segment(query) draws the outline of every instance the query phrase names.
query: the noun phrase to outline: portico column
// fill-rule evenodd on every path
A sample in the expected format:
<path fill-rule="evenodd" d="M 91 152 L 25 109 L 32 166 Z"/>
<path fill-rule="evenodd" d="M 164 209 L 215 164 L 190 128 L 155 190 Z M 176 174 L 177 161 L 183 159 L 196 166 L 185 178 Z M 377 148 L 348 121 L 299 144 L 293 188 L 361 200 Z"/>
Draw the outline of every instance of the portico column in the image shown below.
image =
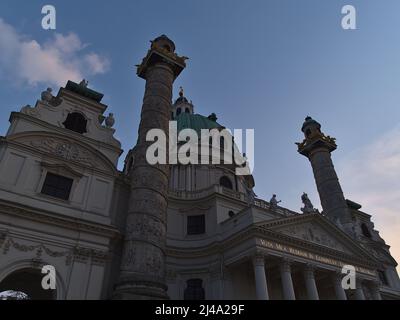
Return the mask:
<path fill-rule="evenodd" d="M 295 300 L 295 296 L 292 279 L 291 272 L 291 261 L 287 259 L 283 259 L 280 266 L 281 278 L 282 283 L 283 295 L 285 300 Z"/>
<path fill-rule="evenodd" d="M 355 295 L 356 300 L 365 300 L 365 297 L 362 286 L 362 280 L 356 280 L 356 284 Z"/>
<path fill-rule="evenodd" d="M 266 276 L 265 269 L 265 260 L 264 256 L 254 256 L 253 259 L 254 272 L 255 276 L 256 294 L 258 300 L 269 300 L 269 299 Z"/>
<path fill-rule="evenodd" d="M 371 285 L 371 291 L 373 300 L 382 300 L 382 298 L 380 292 L 380 283 L 377 281 L 373 281 Z"/>
<path fill-rule="evenodd" d="M 319 300 L 319 296 L 318 291 L 316 285 L 314 273 L 314 266 L 307 264 L 304 270 L 304 274 L 307 292 L 308 298 L 310 300 Z"/>
<path fill-rule="evenodd" d="M 342 285 L 342 280 L 343 274 L 339 272 L 336 272 L 332 277 L 334 288 L 337 300 L 347 300 L 347 296 L 345 291 Z"/>

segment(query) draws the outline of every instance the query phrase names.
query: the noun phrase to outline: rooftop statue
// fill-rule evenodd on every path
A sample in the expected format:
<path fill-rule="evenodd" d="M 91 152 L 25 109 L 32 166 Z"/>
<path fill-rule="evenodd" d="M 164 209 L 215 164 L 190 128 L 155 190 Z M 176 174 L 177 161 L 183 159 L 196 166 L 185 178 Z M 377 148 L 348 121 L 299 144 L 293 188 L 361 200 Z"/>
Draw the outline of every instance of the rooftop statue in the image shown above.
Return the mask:
<path fill-rule="evenodd" d="M 44 90 L 41 94 L 41 100 L 46 102 L 50 102 L 53 97 L 52 93 L 52 89 L 51 88 L 47 88 L 45 92 Z"/>
<path fill-rule="evenodd" d="M 273 194 L 272 199 L 271 197 L 269 204 L 270 202 L 270 207 L 271 209 L 275 209 L 278 205 L 278 203 L 283 202 L 280 200 L 278 201 L 276 197 L 276 194 Z"/>
<path fill-rule="evenodd" d="M 302 201 L 304 205 L 304 207 L 300 210 L 305 214 L 313 213 L 317 213 L 319 212 L 317 209 L 316 210 L 308 197 L 307 193 L 303 192 L 303 194 L 301 197 Z"/>
<path fill-rule="evenodd" d="M 87 88 L 88 84 L 88 81 L 84 79 L 78 84 L 81 86 Z"/>

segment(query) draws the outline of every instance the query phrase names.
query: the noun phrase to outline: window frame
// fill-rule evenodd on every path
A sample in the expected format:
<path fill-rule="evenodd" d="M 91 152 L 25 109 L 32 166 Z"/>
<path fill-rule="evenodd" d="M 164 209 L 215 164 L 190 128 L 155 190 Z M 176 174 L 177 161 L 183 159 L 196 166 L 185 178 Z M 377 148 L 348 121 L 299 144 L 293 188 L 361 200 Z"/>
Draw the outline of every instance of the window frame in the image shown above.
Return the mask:
<path fill-rule="evenodd" d="M 75 179 L 51 172 L 47 172 L 40 192 L 44 195 L 62 200 L 69 201 L 74 181 Z"/>
<path fill-rule="evenodd" d="M 67 114 L 64 121 L 62 123 L 63 127 L 68 130 L 76 133 L 79 134 L 83 135 L 88 133 L 88 127 L 89 121 L 85 115 L 79 111 L 73 110 L 72 110 L 67 113 Z M 68 128 L 67 127 L 65 123 L 67 122 L 68 118 L 69 117 L 74 114 L 78 114 L 77 115 L 81 116 L 85 123 L 84 131 L 82 132 Z"/>
<path fill-rule="evenodd" d="M 188 215 L 186 218 L 186 235 L 189 236 L 198 236 L 205 235 L 206 233 L 206 215 L 204 214 L 197 214 L 193 215 Z M 201 223 L 197 222 L 197 224 L 191 223 L 194 225 L 190 225 L 190 220 L 192 220 L 193 219 L 201 219 Z"/>
<path fill-rule="evenodd" d="M 201 278 L 189 278 L 191 279 L 186 279 L 185 283 L 185 287 L 183 291 L 183 300 L 190 301 L 190 300 L 195 301 L 202 301 L 206 300 L 206 291 L 204 287 L 204 280 Z M 199 282 L 197 283 L 201 286 L 189 286 L 190 282 L 194 283 L 195 282 Z M 192 289 L 192 292 L 188 291 Z"/>
<path fill-rule="evenodd" d="M 40 180 L 36 189 L 36 195 L 48 199 L 60 202 L 70 203 L 73 198 L 75 190 L 80 180 L 84 175 L 80 173 L 63 164 L 52 164 L 44 162 L 40 163 L 42 171 L 41 175 Z M 42 193 L 42 190 L 48 173 L 49 173 L 73 180 L 72 186 L 67 200 Z"/>

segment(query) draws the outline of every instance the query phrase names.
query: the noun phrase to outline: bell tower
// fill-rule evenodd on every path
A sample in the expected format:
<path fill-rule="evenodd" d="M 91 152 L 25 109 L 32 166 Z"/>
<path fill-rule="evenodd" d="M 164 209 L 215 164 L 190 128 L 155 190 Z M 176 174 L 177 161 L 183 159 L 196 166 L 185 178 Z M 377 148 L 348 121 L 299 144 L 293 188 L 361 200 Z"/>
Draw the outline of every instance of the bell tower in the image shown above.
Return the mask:
<path fill-rule="evenodd" d="M 304 134 L 305 138 L 302 143 L 297 143 L 298 147 L 298 152 L 308 158 L 311 164 L 321 203 L 325 215 L 333 221 L 343 224 L 349 223 L 350 218 L 346 201 L 336 173 L 334 167 L 331 157 L 331 153 L 337 148 L 335 138 L 325 135 L 321 130 L 321 125 L 315 120 L 308 116 L 305 120 L 301 130 Z"/>
<path fill-rule="evenodd" d="M 146 159 L 146 151 L 151 142 L 146 142 L 146 135 L 148 131 L 155 128 L 164 130 L 168 142 L 168 132 L 172 99 L 172 87 L 175 80 L 185 67 L 185 57 L 178 56 L 175 52 L 175 44 L 167 36 L 163 35 L 151 41 L 151 47 L 141 64 L 137 66 L 137 75 L 146 80 L 145 90 L 134 160 L 131 176 L 131 188 L 119 280 L 116 286 L 114 294 L 114 299 L 168 299 L 167 288 L 165 281 L 165 259 L 167 208 L 167 196 L 169 181 L 169 164 L 150 165 Z"/>

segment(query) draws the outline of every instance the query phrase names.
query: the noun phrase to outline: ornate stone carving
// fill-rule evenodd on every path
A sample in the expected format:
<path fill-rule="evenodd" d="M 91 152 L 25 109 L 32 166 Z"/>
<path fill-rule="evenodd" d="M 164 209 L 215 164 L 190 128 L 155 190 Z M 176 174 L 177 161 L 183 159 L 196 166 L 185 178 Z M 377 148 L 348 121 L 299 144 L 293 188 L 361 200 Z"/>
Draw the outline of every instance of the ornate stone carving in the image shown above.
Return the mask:
<path fill-rule="evenodd" d="M 302 212 L 306 214 L 313 213 L 318 213 L 319 211 L 317 209 L 316 210 L 308 197 L 307 193 L 304 192 L 302 196 L 301 197 L 302 201 L 304 205 L 303 209 L 302 207 L 301 210 Z"/>
<path fill-rule="evenodd" d="M 129 269 L 129 267 L 135 263 L 136 255 L 136 249 L 133 245 L 133 243 L 128 241 L 125 246 L 125 250 L 123 251 L 123 255 L 122 259 L 121 266 L 123 269 Z"/>
<path fill-rule="evenodd" d="M 34 108 L 28 104 L 28 105 L 25 106 L 21 108 L 20 112 L 27 115 L 38 118 L 40 118 L 40 116 L 39 112 L 37 108 Z"/>
<path fill-rule="evenodd" d="M 48 256 L 55 257 L 66 257 L 66 264 L 68 264 L 69 257 L 72 253 L 71 250 L 61 251 L 54 251 L 48 248 L 44 245 L 43 244 L 31 245 L 27 245 L 16 242 L 13 238 L 9 237 L 5 243 L 4 247 L 3 248 L 3 254 L 7 254 L 9 251 L 11 247 L 12 247 L 17 250 L 23 252 L 32 252 L 36 250 L 36 254 L 35 259 L 39 259 L 42 257 L 42 253 L 45 252 Z"/>
<path fill-rule="evenodd" d="M 347 252 L 346 248 L 342 245 L 331 235 L 327 234 L 326 230 L 322 229 L 321 227 L 314 223 L 301 223 L 303 224 L 293 225 L 289 226 L 278 231 L 285 234 L 308 241 L 316 243 L 338 250 L 342 251 Z"/>
<path fill-rule="evenodd" d="M 150 165 L 146 158 L 146 152 L 150 143 L 146 141 L 147 132 L 154 127 L 168 132 L 169 126 L 170 110 L 172 99 L 172 85 L 175 78 L 184 67 L 184 60 L 175 54 L 173 42 L 164 36 L 155 39 L 150 50 L 138 68 L 138 75 L 146 80 L 146 86 L 142 108 L 138 142 L 135 148 L 135 164 L 131 172 L 132 182 L 127 221 L 126 240 L 124 245 L 120 279 L 126 279 L 129 283 L 129 289 L 121 281 L 121 293 L 117 284 L 116 295 L 140 295 L 146 298 L 152 297 L 167 298 L 165 290 L 165 259 L 167 204 L 169 172 L 169 165 Z M 147 293 L 143 294 L 142 284 L 140 282 L 151 278 L 153 283 L 146 288 Z M 137 236 L 141 236 L 141 241 L 136 241 Z M 134 259 L 130 260 L 134 248 Z M 138 273 L 142 279 L 138 280 Z M 170 50 L 165 50 L 166 45 Z"/>
<path fill-rule="evenodd" d="M 109 253 L 105 251 L 97 250 L 81 247 L 77 247 L 66 250 L 60 251 L 55 251 L 49 248 L 45 245 L 41 243 L 39 244 L 30 245 L 22 244 L 16 241 L 12 238 L 8 237 L 4 244 L 3 249 L 3 254 L 7 255 L 11 247 L 19 251 L 24 252 L 35 252 L 35 256 L 31 261 L 41 262 L 43 254 L 44 253 L 50 257 L 57 258 L 65 257 L 65 264 L 69 266 L 73 257 L 76 261 L 86 262 L 91 257 L 93 263 L 103 263 L 109 258 Z M 0 245 L 1 248 L 1 242 Z"/>
<path fill-rule="evenodd" d="M 49 102 L 51 101 L 53 97 L 52 93 L 52 89 L 51 88 L 47 88 L 47 90 L 42 92 L 41 95 L 41 100 L 44 102 Z"/>
<path fill-rule="evenodd" d="M 46 138 L 41 140 L 35 140 L 30 142 L 30 145 L 42 151 L 47 152 L 60 157 L 66 160 L 71 161 L 75 161 L 90 167 L 98 167 L 98 162 L 95 158 L 90 152 L 75 144 L 67 142 L 63 142 L 59 140 L 50 138 Z"/>
<path fill-rule="evenodd" d="M 138 239 L 146 239 L 152 241 L 156 243 L 160 243 L 162 235 L 166 232 L 164 224 L 162 223 L 154 217 L 149 215 L 137 215 L 128 217 L 126 227 L 126 233 L 125 240 Z"/>
<path fill-rule="evenodd" d="M 115 119 L 114 118 L 113 113 L 109 113 L 109 116 L 105 119 L 105 123 L 106 127 L 111 128 L 113 127 L 115 123 Z"/>

